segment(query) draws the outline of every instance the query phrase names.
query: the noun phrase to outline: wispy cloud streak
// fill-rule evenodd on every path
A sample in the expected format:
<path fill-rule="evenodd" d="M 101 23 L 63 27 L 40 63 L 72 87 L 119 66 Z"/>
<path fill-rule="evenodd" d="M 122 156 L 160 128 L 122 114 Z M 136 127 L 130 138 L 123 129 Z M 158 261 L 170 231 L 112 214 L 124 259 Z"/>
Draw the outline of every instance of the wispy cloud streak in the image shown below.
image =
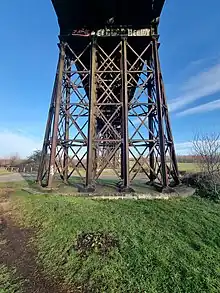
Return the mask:
<path fill-rule="evenodd" d="M 185 83 L 181 89 L 182 94 L 177 98 L 170 101 L 169 104 L 169 110 L 172 112 L 176 111 L 185 107 L 195 101 L 207 96 L 220 92 L 220 64 L 218 64 L 208 69 L 207 71 L 198 73 L 197 75 L 193 76 Z"/>
<path fill-rule="evenodd" d="M 206 112 L 214 111 L 215 110 L 220 109 L 220 99 L 204 104 L 188 109 L 178 113 L 177 112 L 177 116 L 183 116 L 195 114 Z"/>
<path fill-rule="evenodd" d="M 175 142 L 175 147 L 177 155 L 188 155 L 192 153 L 192 142 L 186 141 L 188 142 L 176 143 Z"/>

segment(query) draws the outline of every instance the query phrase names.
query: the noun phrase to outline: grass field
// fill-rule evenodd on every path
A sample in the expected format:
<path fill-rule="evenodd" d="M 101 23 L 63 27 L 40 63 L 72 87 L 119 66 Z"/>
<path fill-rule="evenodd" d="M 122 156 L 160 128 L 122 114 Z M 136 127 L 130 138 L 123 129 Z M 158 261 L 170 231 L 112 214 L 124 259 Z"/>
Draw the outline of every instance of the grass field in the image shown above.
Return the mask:
<path fill-rule="evenodd" d="M 194 163 L 178 163 L 178 166 L 180 171 L 193 172 L 197 172 L 199 171 L 199 167 Z"/>
<path fill-rule="evenodd" d="M 34 227 L 37 232 L 34 242 L 38 252 L 38 262 L 42 264 L 50 276 L 59 276 L 68 284 L 82 292 L 118 293 L 123 292 L 176 293 L 192 293 L 201 292 L 218 293 L 220 286 L 220 204 L 196 198 L 180 199 L 165 201 L 134 201 L 130 200 L 108 201 L 94 201 L 89 199 L 42 195 L 35 196 L 26 194 L 21 191 L 10 196 L 20 223 L 28 227 Z M 86 238 L 80 250 L 76 245 L 76 240 L 81 233 L 88 233 L 91 241 L 92 234 L 97 236 L 92 244 Z M 98 238 L 99 232 L 112 237 L 117 245 L 104 244 L 103 239 Z M 102 253 L 103 244 L 112 248 Z"/>
<path fill-rule="evenodd" d="M 22 293 L 20 289 L 21 287 L 21 282 L 15 278 L 15 271 L 14 269 L 9 271 L 7 267 L 5 265 L 1 265 L 0 263 L 0 293 Z"/>
<path fill-rule="evenodd" d="M 5 168 L 0 168 L 0 175 L 4 175 L 9 173 L 10 172 L 4 169 Z"/>

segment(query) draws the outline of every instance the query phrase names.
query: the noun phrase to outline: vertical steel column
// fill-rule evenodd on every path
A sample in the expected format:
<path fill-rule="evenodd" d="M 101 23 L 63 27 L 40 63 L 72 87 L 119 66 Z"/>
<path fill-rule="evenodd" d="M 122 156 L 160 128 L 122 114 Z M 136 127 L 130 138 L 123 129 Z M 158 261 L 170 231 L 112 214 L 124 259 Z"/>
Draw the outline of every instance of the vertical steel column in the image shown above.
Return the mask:
<path fill-rule="evenodd" d="M 69 155 L 69 134 L 70 116 L 69 118 L 70 112 L 70 99 L 71 93 L 70 89 L 71 79 L 71 62 L 70 57 L 67 57 L 66 60 L 66 70 L 68 70 L 67 74 L 68 80 L 66 86 L 66 92 L 65 111 L 66 111 L 65 116 L 65 131 L 64 138 L 65 142 L 64 153 L 64 167 L 63 165 L 64 170 L 63 172 L 64 182 L 67 183 L 68 179 L 68 175 L 69 169 L 68 171 Z"/>
<path fill-rule="evenodd" d="M 130 183 L 129 176 L 129 147 L 128 126 L 128 85 L 127 74 L 128 76 L 127 67 L 127 42 L 126 38 L 123 38 L 121 42 L 122 62 L 121 75 L 122 73 L 122 129 L 123 133 L 122 140 L 122 166 L 123 184 L 122 188 L 126 189 L 129 188 Z"/>
<path fill-rule="evenodd" d="M 121 157 L 120 161 L 121 175 L 121 179 L 123 183 L 124 180 L 124 165 L 123 152 L 123 148 L 124 146 L 122 142 L 121 147 Z M 121 123 L 121 130 L 120 128 L 121 133 L 121 137 L 123 138 L 124 128 L 123 118 L 123 114 L 122 112 Z M 121 91 L 121 101 L 123 104 L 123 97 L 122 88 Z M 122 68 L 122 63 L 123 61 L 121 58 L 121 66 Z"/>
<path fill-rule="evenodd" d="M 149 78 L 148 83 L 148 112 L 150 113 L 148 117 L 149 136 L 149 151 L 150 155 L 149 156 L 150 172 L 150 182 L 153 182 L 155 178 L 155 172 L 154 174 L 155 168 L 154 149 L 154 141 L 153 143 L 154 137 L 154 125 L 153 123 L 154 115 L 152 112 L 153 105 L 152 93 L 153 86 L 152 81 L 152 72 L 147 71 L 149 72 L 148 73 L 147 77 Z M 149 57 L 148 61 L 147 59 L 147 64 L 150 69 L 151 67 L 151 57 Z M 151 74 L 151 78 L 150 76 Z"/>
<path fill-rule="evenodd" d="M 161 164 L 161 169 L 162 183 L 163 187 L 167 187 L 168 185 L 167 167 L 166 164 L 165 143 L 164 131 L 163 118 L 163 108 L 162 110 L 163 104 L 162 95 L 161 91 L 162 91 L 161 87 L 160 76 L 159 59 L 158 52 L 158 43 L 157 38 L 153 38 L 152 43 L 153 41 L 153 53 L 155 81 L 156 95 L 157 112 L 158 118 L 159 141 L 160 156 Z"/>
<path fill-rule="evenodd" d="M 42 151 L 39 168 L 38 170 L 37 181 L 41 186 L 42 182 L 45 165 L 46 162 L 45 162 L 47 154 L 47 152 L 49 144 L 49 138 L 51 131 L 53 118 L 54 114 L 55 104 L 55 100 L 57 89 L 57 87 L 59 72 L 61 57 L 61 52 L 60 52 L 58 60 L 57 68 L 56 73 L 51 101 L 46 127 Z"/>
<path fill-rule="evenodd" d="M 161 86 L 163 93 L 163 102 L 165 109 L 165 118 L 167 130 L 167 134 L 170 146 L 170 153 L 173 169 L 173 173 L 172 175 L 174 180 L 176 184 L 178 184 L 180 183 L 179 176 L 178 166 L 176 154 L 175 150 L 174 143 L 173 135 L 171 129 L 171 125 L 169 116 L 168 109 L 167 101 L 165 93 L 164 85 L 162 77 L 162 73 L 161 75 Z M 161 73 L 161 69 L 160 67 L 160 71 Z M 159 64 L 160 66 L 160 63 Z"/>
<path fill-rule="evenodd" d="M 97 53 L 96 44 L 96 40 L 94 37 L 91 44 L 91 54 L 90 75 L 90 79 L 89 100 L 89 116 L 88 131 L 88 135 L 87 156 L 87 161 L 86 182 L 86 188 L 90 188 L 92 186 L 93 174 L 93 169 L 94 165 L 93 165 L 95 157 L 95 149 L 94 140 L 96 127 L 95 126 L 95 114 L 96 92 L 96 76 L 97 56 L 96 51 Z"/>
<path fill-rule="evenodd" d="M 56 156 L 57 140 L 57 136 L 59 120 L 59 116 L 61 103 L 62 93 L 62 85 L 64 68 L 65 58 L 65 47 L 64 43 L 61 43 L 60 48 L 60 61 L 59 65 L 58 74 L 57 88 L 55 96 L 55 106 L 54 121 L 52 135 L 51 151 L 49 167 L 48 183 L 47 184 L 49 188 L 52 186 L 52 183 L 55 172 L 55 160 Z"/>

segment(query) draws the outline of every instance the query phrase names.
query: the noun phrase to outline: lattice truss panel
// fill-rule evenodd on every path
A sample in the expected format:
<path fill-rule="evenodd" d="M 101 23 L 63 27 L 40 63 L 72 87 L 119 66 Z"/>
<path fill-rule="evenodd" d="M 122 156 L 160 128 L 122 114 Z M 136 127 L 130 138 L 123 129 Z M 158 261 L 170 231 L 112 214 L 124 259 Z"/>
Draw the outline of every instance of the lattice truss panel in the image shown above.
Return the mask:
<path fill-rule="evenodd" d="M 178 173 L 175 153 L 164 89 L 158 55 L 158 44 L 156 39 L 146 38 L 146 46 L 132 46 L 134 39 L 129 40 L 114 38 L 107 47 L 105 42 L 89 41 L 81 51 L 76 53 L 68 44 L 61 44 L 59 61 L 52 99 L 47 124 L 40 167 L 37 180 L 41 182 L 46 179 L 47 185 L 51 185 L 54 176 L 57 172 L 63 180 L 67 181 L 72 175 L 78 176 L 87 184 L 98 179 L 105 169 L 111 169 L 118 178 L 124 180 L 124 173 L 129 173 L 129 180 L 126 180 L 126 184 L 135 179 L 140 172 L 146 175 L 146 180 L 157 181 L 166 187 L 171 179 L 178 181 Z M 128 138 L 126 142 L 126 128 Z M 127 96 L 128 101 L 124 103 Z"/>
<path fill-rule="evenodd" d="M 96 47 L 96 68 L 95 72 L 96 88 L 97 93 L 95 107 L 95 117 L 97 125 L 94 141 L 96 149 L 98 160 L 97 172 L 96 173 L 94 179 L 98 179 L 105 169 L 111 169 L 116 176 L 120 178 L 119 164 L 121 141 L 121 113 L 122 109 L 121 90 L 121 70 L 120 66 L 121 48 L 121 42 L 119 41 L 112 50 L 107 53 L 105 51 L 97 42 Z"/>
<path fill-rule="evenodd" d="M 143 50 L 135 51 L 129 43 L 127 43 L 127 52 L 128 58 L 127 63 L 128 73 L 128 91 L 135 94 L 130 96 L 128 117 L 129 127 L 129 157 L 130 165 L 129 172 L 131 181 L 142 171 L 150 181 L 156 180 L 161 184 L 172 179 L 177 180 L 178 176 L 178 172 L 176 164 L 175 153 L 173 141 L 168 114 L 168 110 L 165 96 L 163 83 L 157 50 L 157 43 L 153 39 Z M 163 163 L 162 156 L 164 152 L 164 164 L 162 168 Z M 129 60 L 133 60 L 132 64 Z M 137 75 L 139 77 L 137 83 Z"/>
<path fill-rule="evenodd" d="M 43 162 L 44 170 L 39 172 L 39 180 L 50 179 L 49 177 L 57 173 L 66 181 L 73 175 L 79 176 L 83 181 L 85 176 L 86 168 L 87 143 L 88 127 L 88 116 L 89 102 L 88 98 L 89 82 L 89 77 L 90 73 L 89 69 L 82 60 L 90 54 L 90 43 L 80 53 L 76 54 L 67 43 L 65 44 L 63 50 L 63 56 L 60 58 L 58 66 L 61 72 L 61 90 L 59 91 L 58 79 L 59 72 L 57 73 L 47 126 L 50 129 L 46 132 L 43 150 L 44 155 Z M 58 121 L 57 126 L 55 120 L 56 108 L 58 112 Z M 53 145 L 53 136 L 56 136 L 55 142 Z M 54 158 L 53 160 L 52 151 L 54 147 Z M 59 63 L 63 62 L 63 66 Z M 49 158 L 47 161 L 45 157 Z"/>

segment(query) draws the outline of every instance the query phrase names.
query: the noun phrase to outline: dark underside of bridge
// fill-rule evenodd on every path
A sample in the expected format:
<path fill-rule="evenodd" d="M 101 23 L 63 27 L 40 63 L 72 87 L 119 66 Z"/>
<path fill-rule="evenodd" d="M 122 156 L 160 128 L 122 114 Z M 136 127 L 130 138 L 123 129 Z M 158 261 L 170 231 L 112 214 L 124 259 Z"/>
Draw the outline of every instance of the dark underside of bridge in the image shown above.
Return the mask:
<path fill-rule="evenodd" d="M 146 28 L 150 28 L 153 22 L 160 16 L 165 0 L 136 0 L 134 5 L 129 4 L 129 1 L 119 0 L 110 1 L 96 0 L 92 1 L 88 0 L 77 1 L 73 0 L 52 0 L 58 19 L 58 21 L 60 28 L 60 38 L 68 43 L 76 53 L 81 53 L 83 48 L 87 45 L 87 40 L 83 38 L 72 38 L 72 32 L 75 30 L 88 30 L 88 32 L 110 27 L 113 28 L 124 27 L 136 29 Z M 146 39 L 140 38 L 130 38 L 130 42 L 135 51 L 142 52 L 146 44 Z M 112 52 L 115 46 L 115 44 L 112 38 L 102 38 L 99 42 L 106 53 Z M 89 60 L 90 56 L 85 54 L 83 57 L 83 61 L 89 68 Z M 128 60 L 131 60 L 132 56 L 128 56 Z M 120 62 L 120 55 L 117 61 Z"/>
<path fill-rule="evenodd" d="M 70 33 L 74 29 L 78 29 L 85 28 L 93 30 L 105 27 L 108 23 L 108 19 L 114 18 L 114 25 L 117 26 L 123 25 L 130 26 L 137 29 L 137 28 L 148 27 L 154 19 L 160 16 L 165 0 L 137 0 L 132 2 L 121 0 L 108 1 L 98 0 L 84 0 L 80 1 L 70 0 L 52 0 L 58 19 L 62 34 Z"/>

